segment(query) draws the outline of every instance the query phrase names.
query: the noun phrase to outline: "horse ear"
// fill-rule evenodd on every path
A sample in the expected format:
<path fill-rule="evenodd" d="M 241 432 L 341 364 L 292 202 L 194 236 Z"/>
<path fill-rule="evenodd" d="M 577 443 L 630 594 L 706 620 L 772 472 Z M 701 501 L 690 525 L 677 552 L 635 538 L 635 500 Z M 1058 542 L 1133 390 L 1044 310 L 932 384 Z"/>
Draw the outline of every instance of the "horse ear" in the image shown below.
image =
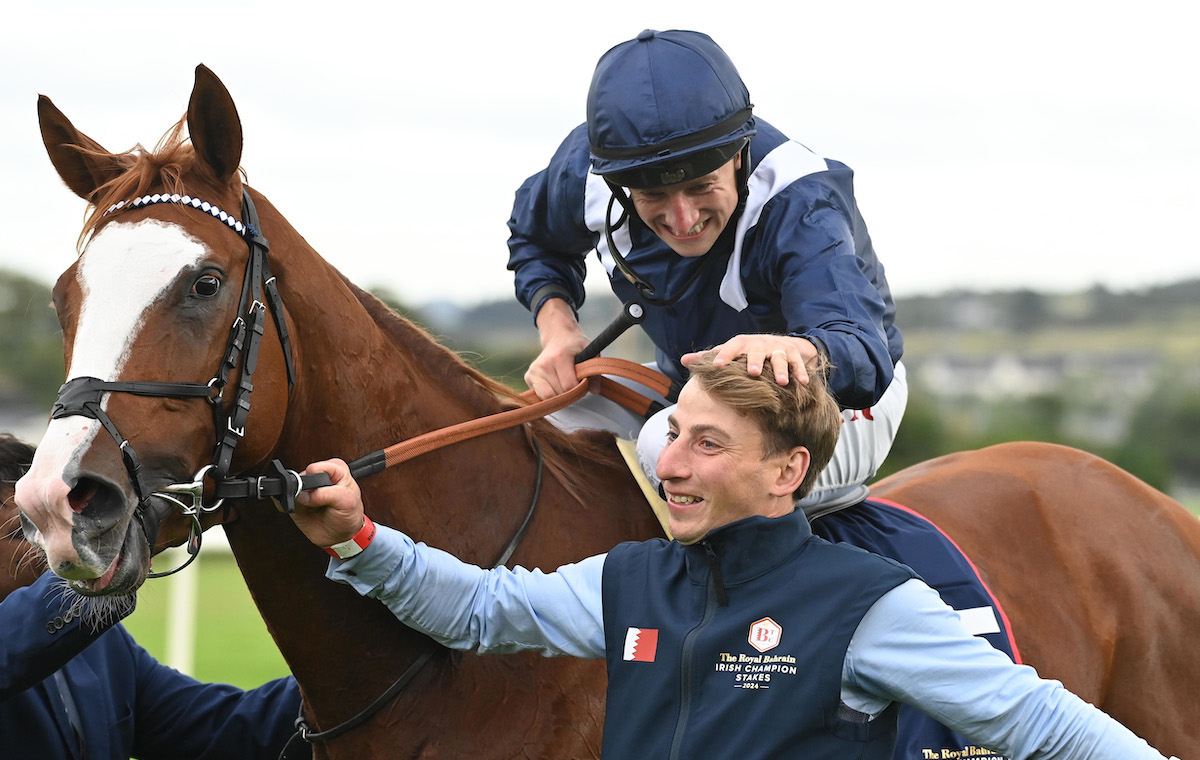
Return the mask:
<path fill-rule="evenodd" d="M 195 70 L 195 83 L 188 108 L 188 131 L 198 159 L 209 166 L 218 180 L 226 184 L 231 180 L 239 167 L 243 144 L 241 123 L 234 103 L 228 91 L 212 71 L 201 63 Z"/>
<path fill-rule="evenodd" d="M 94 190 L 120 174 L 123 170 L 117 159 L 94 140 L 77 130 L 48 97 L 40 94 L 38 102 L 39 123 L 43 141 L 51 161 L 60 176 L 71 190 L 83 199 L 91 201 Z"/>

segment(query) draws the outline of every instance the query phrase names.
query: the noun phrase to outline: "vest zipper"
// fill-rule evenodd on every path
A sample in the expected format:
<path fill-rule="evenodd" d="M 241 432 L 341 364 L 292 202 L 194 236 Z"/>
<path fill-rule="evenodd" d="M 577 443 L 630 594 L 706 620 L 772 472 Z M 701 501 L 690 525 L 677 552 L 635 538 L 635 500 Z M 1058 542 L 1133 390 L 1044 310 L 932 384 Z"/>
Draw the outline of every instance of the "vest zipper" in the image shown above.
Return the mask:
<path fill-rule="evenodd" d="M 680 708 L 669 754 L 670 760 L 678 760 L 690 713 L 692 661 L 696 639 L 702 631 L 713 619 L 719 607 L 728 605 L 719 569 L 719 561 L 713 548 L 706 542 L 701 542 L 705 550 L 710 569 L 706 592 L 705 610 L 700 622 L 685 636 L 681 650 L 680 684 L 681 690 Z"/>

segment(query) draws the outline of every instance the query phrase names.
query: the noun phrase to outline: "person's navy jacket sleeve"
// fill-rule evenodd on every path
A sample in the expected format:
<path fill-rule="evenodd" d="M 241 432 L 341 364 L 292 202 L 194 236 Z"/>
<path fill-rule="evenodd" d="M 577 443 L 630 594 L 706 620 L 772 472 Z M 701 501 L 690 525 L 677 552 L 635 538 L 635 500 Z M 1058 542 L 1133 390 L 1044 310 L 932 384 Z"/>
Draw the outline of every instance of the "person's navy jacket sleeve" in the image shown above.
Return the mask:
<path fill-rule="evenodd" d="M 69 757 L 60 727 L 65 724 L 54 713 L 56 686 L 44 688 L 38 684 L 60 670 L 80 711 L 81 729 L 89 758 L 156 760 L 216 760 L 220 758 L 259 758 L 275 760 L 292 734 L 301 701 L 294 678 L 280 678 L 249 691 L 227 684 L 201 682 L 156 661 L 114 618 L 98 630 L 72 613 L 54 576 L 48 573 L 28 588 L 16 590 L 0 606 L 0 757 L 16 747 L 33 753 L 29 757 Z M 288 755 L 289 759 L 311 756 L 309 745 L 300 741 Z"/>
<path fill-rule="evenodd" d="M 93 643 L 117 620 L 114 616 L 109 623 L 98 628 L 85 624 L 64 600 L 60 579 L 47 571 L 31 586 L 17 589 L 0 603 L 0 703 L 44 680 Z"/>
<path fill-rule="evenodd" d="M 246 758 L 275 759 L 292 734 L 300 705 L 299 690 L 293 677 L 277 679 L 249 691 L 228 684 L 200 682 L 158 662 L 121 628 L 136 681 L 136 698 L 133 704 L 135 726 L 131 754 L 142 760 Z M 294 753 L 287 757 L 308 756 L 309 750 L 303 741 Z"/>
<path fill-rule="evenodd" d="M 508 268 L 513 271 L 517 299 L 535 314 L 541 304 L 533 302 L 534 295 L 547 285 L 569 297 L 571 306 L 577 310 L 585 300 L 586 255 L 595 245 L 596 234 L 588 230 L 583 218 L 585 181 L 589 171 L 586 125 L 581 125 L 566 138 L 546 169 L 529 178 L 517 191 L 511 218 L 508 223 L 510 231 Z"/>
<path fill-rule="evenodd" d="M 829 379 L 830 390 L 843 408 L 860 409 L 875 405 L 892 381 L 895 363 L 903 353 L 899 330 L 892 330 L 894 305 L 880 293 L 880 281 L 872 281 L 870 274 L 881 269 L 865 231 L 856 236 L 853 223 L 857 215 L 850 187 L 849 169 L 836 168 L 801 180 L 779 193 L 767 204 L 751 237 L 754 251 L 742 273 L 752 289 L 775 296 L 788 333 L 819 341 L 833 366 Z M 856 240 L 866 246 L 866 251 L 856 249 Z"/>

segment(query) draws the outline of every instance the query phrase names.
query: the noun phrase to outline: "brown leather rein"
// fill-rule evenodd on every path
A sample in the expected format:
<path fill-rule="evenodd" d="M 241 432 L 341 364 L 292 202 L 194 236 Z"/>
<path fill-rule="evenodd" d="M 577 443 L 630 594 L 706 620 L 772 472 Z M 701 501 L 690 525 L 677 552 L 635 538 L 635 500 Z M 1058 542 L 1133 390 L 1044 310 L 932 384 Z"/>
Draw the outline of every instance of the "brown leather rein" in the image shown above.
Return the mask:
<path fill-rule="evenodd" d="M 527 405 L 426 433 L 382 449 L 385 467 L 390 467 L 442 447 L 534 420 L 561 409 L 580 399 L 590 391 L 608 398 L 634 412 L 645 415 L 650 411 L 653 402 L 636 391 L 613 380 L 605 375 L 619 376 L 640 383 L 665 396 L 670 392 L 671 382 L 665 375 L 639 364 L 618 358 L 597 357 L 576 365 L 577 376 L 580 381 L 572 390 L 546 400 L 532 401 L 537 398 L 531 390 L 519 396 Z"/>

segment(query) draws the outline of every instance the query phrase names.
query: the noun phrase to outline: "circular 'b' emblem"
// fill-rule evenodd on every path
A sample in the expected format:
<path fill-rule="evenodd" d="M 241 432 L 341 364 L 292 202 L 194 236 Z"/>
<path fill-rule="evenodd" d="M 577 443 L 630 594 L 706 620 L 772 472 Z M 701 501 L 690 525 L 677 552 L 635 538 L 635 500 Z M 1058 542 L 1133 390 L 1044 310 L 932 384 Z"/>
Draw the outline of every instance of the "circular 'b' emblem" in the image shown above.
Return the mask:
<path fill-rule="evenodd" d="M 776 647 L 780 642 L 782 629 L 772 618 L 766 617 L 753 623 L 750 628 L 747 642 L 759 652 L 765 652 Z"/>

